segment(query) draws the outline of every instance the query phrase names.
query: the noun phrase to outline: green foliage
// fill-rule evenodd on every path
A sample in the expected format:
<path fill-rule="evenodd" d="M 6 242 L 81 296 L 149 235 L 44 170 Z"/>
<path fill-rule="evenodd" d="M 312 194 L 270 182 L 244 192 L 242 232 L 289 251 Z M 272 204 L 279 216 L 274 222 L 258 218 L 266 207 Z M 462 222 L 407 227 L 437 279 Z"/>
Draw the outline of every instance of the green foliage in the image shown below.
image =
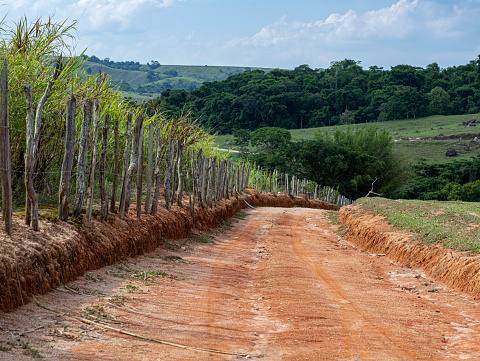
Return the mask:
<path fill-rule="evenodd" d="M 447 91 L 442 88 L 438 86 L 428 92 L 427 97 L 429 101 L 429 112 L 432 114 L 439 114 L 443 115 L 450 114 L 452 110 L 452 104 L 451 106 L 450 96 Z"/>
<path fill-rule="evenodd" d="M 387 71 L 377 67 L 371 67 L 367 70 L 363 69 L 357 61 L 346 59 L 341 61 L 333 62 L 327 70 L 312 69 L 306 65 L 302 65 L 293 70 L 285 70 L 275 69 L 268 72 L 260 70 L 248 71 L 228 77 L 225 81 L 205 82 L 200 88 L 185 93 L 181 108 L 167 97 L 159 99 L 174 113 L 184 108 L 192 111 L 195 117 L 200 116 L 203 124 L 221 133 L 229 133 L 238 128 L 253 130 L 263 127 L 280 127 L 288 129 L 297 129 L 335 125 L 341 123 L 358 123 L 415 118 L 438 114 L 472 114 L 480 111 L 480 62 L 473 61 L 466 65 L 450 67 L 442 70 L 435 62 L 424 69 L 407 65 L 398 65 Z"/>
<path fill-rule="evenodd" d="M 352 185 L 357 191 L 356 195 L 359 196 L 358 191 L 365 191 L 364 196 L 371 188 L 372 182 L 375 181 L 375 186 L 374 191 L 378 193 L 391 194 L 405 178 L 406 165 L 399 156 L 393 149 L 394 143 L 390 134 L 384 130 L 381 130 L 374 126 L 365 128 L 349 127 L 342 129 L 337 129 L 333 132 L 329 132 L 325 131 L 316 133 L 316 138 L 320 140 L 328 141 L 343 149 L 347 149 L 364 156 L 364 160 L 371 159 L 366 164 L 365 172 L 360 172 L 355 175 L 351 181 Z"/>
<path fill-rule="evenodd" d="M 256 130 L 251 133 L 251 144 L 253 147 L 257 147 L 257 150 L 262 151 L 274 150 L 279 148 L 283 145 L 287 143 L 291 140 L 291 135 L 288 130 L 276 127 L 264 127 Z"/>
<path fill-rule="evenodd" d="M 234 142 L 241 150 L 244 154 L 250 142 L 251 138 L 251 133 L 249 130 L 243 129 L 237 129 L 233 131 Z"/>
<path fill-rule="evenodd" d="M 284 173 L 293 174 L 299 177 L 313 180 L 319 184 L 337 188 L 340 193 L 351 199 L 355 199 L 366 195 L 371 190 L 374 180 L 375 184 L 374 192 L 379 193 L 391 194 L 405 177 L 405 170 L 403 164 L 392 150 L 393 142 L 387 133 L 376 128 L 358 129 L 349 127 L 344 130 L 338 129 L 334 132 L 319 132 L 314 139 L 297 142 L 285 142 L 278 148 L 251 156 L 252 160 L 263 166 L 271 169 L 275 168 Z"/>
<path fill-rule="evenodd" d="M 459 200 L 471 202 L 476 202 L 480 201 L 480 158 L 473 158 L 469 160 L 458 161 L 446 164 L 427 164 L 421 163 L 413 166 L 413 170 L 412 175 L 404 187 L 395 194 L 395 198 L 401 198 L 412 199 L 450 201 Z"/>

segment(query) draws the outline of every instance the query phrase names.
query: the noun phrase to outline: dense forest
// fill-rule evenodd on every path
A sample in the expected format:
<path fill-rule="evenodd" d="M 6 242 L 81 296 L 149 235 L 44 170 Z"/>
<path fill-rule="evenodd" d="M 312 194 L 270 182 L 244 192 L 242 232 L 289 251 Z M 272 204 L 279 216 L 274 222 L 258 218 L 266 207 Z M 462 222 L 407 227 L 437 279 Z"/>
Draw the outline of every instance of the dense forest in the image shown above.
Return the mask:
<path fill-rule="evenodd" d="M 160 108 L 176 115 L 189 110 L 205 126 L 221 133 L 230 133 L 235 129 L 246 129 L 253 130 L 263 127 L 279 127 L 289 129 L 306 128 L 324 126 L 421 117 L 433 114 L 467 114 L 480 112 L 480 57 L 465 65 L 455 66 L 441 69 L 437 63 L 433 63 L 424 68 L 407 65 L 397 65 L 388 70 L 373 65 L 367 70 L 361 67 L 360 62 L 348 59 L 332 62 L 328 69 L 312 69 L 307 65 L 302 65 L 292 70 L 275 69 L 270 71 L 254 70 L 234 75 L 223 81 L 209 82 L 194 90 L 170 89 L 165 90 L 160 97 L 146 104 L 149 111 Z"/>

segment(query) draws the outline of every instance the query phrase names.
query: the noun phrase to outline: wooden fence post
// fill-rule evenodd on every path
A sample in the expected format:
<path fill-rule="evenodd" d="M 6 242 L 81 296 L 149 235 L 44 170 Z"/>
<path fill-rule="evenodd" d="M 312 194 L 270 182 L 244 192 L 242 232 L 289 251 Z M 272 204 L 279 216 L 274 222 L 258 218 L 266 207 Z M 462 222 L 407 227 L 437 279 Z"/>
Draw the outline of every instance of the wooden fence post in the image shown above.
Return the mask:
<path fill-rule="evenodd" d="M 85 180 L 86 176 L 86 166 L 88 147 L 89 135 L 93 111 L 93 103 L 91 99 L 86 99 L 84 104 L 82 125 L 80 135 L 79 152 L 77 160 L 76 190 L 75 204 L 73 211 L 73 217 L 78 218 L 81 213 L 85 196 L 85 192 L 86 184 Z"/>
<path fill-rule="evenodd" d="M 197 198 L 197 203 L 201 206 L 203 206 L 202 199 L 202 182 L 201 178 L 203 173 L 202 168 L 203 170 L 203 164 L 202 149 L 199 149 L 197 153 L 196 164 L 195 177 L 195 186 Z"/>
<path fill-rule="evenodd" d="M 178 178 L 177 199 L 177 205 L 181 207 L 182 205 L 182 201 L 184 186 L 183 162 L 183 144 L 179 139 L 177 142 L 177 150 L 178 172 Z"/>
<path fill-rule="evenodd" d="M 8 76 L 8 68 L 7 61 L 5 58 L 0 75 L 0 90 L 1 94 L 0 107 L 0 170 L 2 185 L 2 214 L 5 224 L 6 233 L 11 237 L 12 229 L 12 192 L 10 151 L 9 132 L 9 99 Z"/>
<path fill-rule="evenodd" d="M 94 103 L 94 125 L 92 145 L 92 153 L 91 166 L 89 174 L 89 186 L 87 190 L 87 217 L 88 221 L 91 221 L 91 218 L 93 203 L 94 183 L 97 153 L 98 141 L 98 135 L 100 116 L 100 100 L 97 98 Z"/>
<path fill-rule="evenodd" d="M 126 204 L 126 198 L 128 178 L 128 164 L 130 152 L 130 143 L 132 124 L 132 119 L 133 115 L 130 111 L 127 115 L 126 125 L 125 144 L 123 159 L 122 174 L 122 186 L 120 202 L 119 209 L 119 214 L 121 219 L 125 218 L 124 217 Z"/>
<path fill-rule="evenodd" d="M 147 154 L 148 158 L 147 175 L 147 185 L 145 203 L 145 212 L 147 215 L 150 209 L 152 187 L 153 165 L 153 147 L 154 131 L 155 131 L 153 122 L 150 121 L 148 131 L 148 145 Z"/>
<path fill-rule="evenodd" d="M 33 231 L 39 231 L 38 210 L 38 197 L 33 186 L 33 173 L 35 172 L 37 165 L 37 155 L 39 152 L 40 141 L 41 117 L 45 103 L 51 93 L 53 82 L 49 81 L 45 90 L 37 105 L 36 114 L 34 114 L 32 101 L 31 88 L 29 84 L 27 83 L 24 88 L 27 105 L 27 142 L 25 171 L 25 183 L 27 191 L 27 194 L 25 218 L 26 224 L 29 225 L 31 220 Z M 35 123 L 33 127 L 33 118 L 35 118 Z"/>
<path fill-rule="evenodd" d="M 156 131 L 156 149 L 155 168 L 154 191 L 151 210 L 150 214 L 156 214 L 157 210 L 157 207 L 159 199 L 159 193 L 161 182 L 161 162 L 162 156 L 161 158 L 162 152 L 162 137 L 159 127 Z"/>
<path fill-rule="evenodd" d="M 174 146 L 175 141 L 172 139 L 170 139 L 169 150 L 166 161 L 167 165 L 165 180 L 164 190 L 165 192 L 165 198 L 166 206 L 167 210 L 171 211 L 171 194 L 172 196 L 171 189 L 172 178 L 174 151 L 175 147 Z"/>
<path fill-rule="evenodd" d="M 108 213 L 108 200 L 106 190 L 105 178 L 106 166 L 106 160 L 108 141 L 108 136 L 110 117 L 108 111 L 104 117 L 104 122 L 102 134 L 102 143 L 100 157 L 99 168 L 100 176 L 99 180 L 101 201 L 101 214 L 104 220 L 107 221 Z"/>
<path fill-rule="evenodd" d="M 25 224 L 29 226 L 31 225 L 32 213 L 32 203 L 38 202 L 38 198 L 33 186 L 33 175 L 34 171 L 33 166 L 33 158 L 36 154 L 33 154 L 34 126 L 34 114 L 32 97 L 30 84 L 28 83 L 24 85 L 24 90 L 26 101 L 26 139 L 25 162 L 25 178 L 24 176 L 26 190 L 25 213 Z"/>
<path fill-rule="evenodd" d="M 192 218 L 194 221 L 194 212 L 196 196 L 197 178 L 196 169 L 195 156 L 195 152 L 193 148 L 191 151 L 191 172 L 193 180 L 192 185 L 192 191 L 190 203 L 190 206 Z"/>
<path fill-rule="evenodd" d="M 128 212 L 129 207 L 131 199 L 131 195 L 134 177 L 138 167 L 138 159 L 140 139 L 141 131 L 143 124 L 144 117 L 142 113 L 140 113 L 135 120 L 133 132 L 132 146 L 130 160 L 130 164 L 128 168 L 127 175 L 127 182 L 125 196 L 125 211 Z"/>
<path fill-rule="evenodd" d="M 114 172 L 113 177 L 112 192 L 110 206 L 110 212 L 115 213 L 115 207 L 116 197 L 118 182 L 118 178 L 119 164 L 118 160 L 119 152 L 118 135 L 119 129 L 119 119 L 117 118 L 115 119 L 114 132 Z"/>
<path fill-rule="evenodd" d="M 74 157 L 75 139 L 76 130 L 75 128 L 76 106 L 76 100 L 72 93 L 67 99 L 66 122 L 66 131 L 64 153 L 64 157 L 62 167 L 59 190 L 59 198 L 58 217 L 60 220 L 67 221 L 69 214 L 69 203 L 68 198 L 69 192 L 69 188 Z"/>
<path fill-rule="evenodd" d="M 144 160 L 144 126 L 142 125 L 139 142 L 138 148 L 138 155 L 137 178 L 137 190 L 136 201 L 137 219 L 139 220 L 141 219 L 142 199 L 143 182 Z"/>

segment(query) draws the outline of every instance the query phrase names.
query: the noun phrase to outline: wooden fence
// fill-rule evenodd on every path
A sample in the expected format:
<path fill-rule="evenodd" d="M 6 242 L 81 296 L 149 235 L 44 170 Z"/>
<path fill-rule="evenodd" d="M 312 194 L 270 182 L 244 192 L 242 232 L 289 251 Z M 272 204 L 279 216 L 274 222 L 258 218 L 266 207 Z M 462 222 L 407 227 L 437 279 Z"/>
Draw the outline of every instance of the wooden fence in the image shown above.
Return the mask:
<path fill-rule="evenodd" d="M 124 218 L 129 209 L 132 198 L 136 199 L 136 215 L 139 220 L 142 214 L 156 214 L 159 206 L 161 187 L 164 191 L 164 205 L 169 211 L 175 202 L 180 207 L 188 206 L 193 215 L 196 206 L 212 207 L 222 199 L 241 195 L 243 188 L 252 187 L 261 192 L 285 192 L 292 195 L 302 194 L 311 199 L 319 199 L 342 206 L 352 203 L 332 188 L 322 187 L 311 181 L 280 173 L 276 170 L 266 170 L 250 163 L 236 162 L 205 155 L 202 149 L 187 148 L 179 139 L 163 139 L 159 129 L 151 122 L 145 127 L 143 114 L 139 114 L 134 121 L 131 113 L 126 115 L 123 156 L 119 139 L 119 119 L 112 120 L 107 112 L 101 121 L 100 101 L 87 99 L 83 106 L 83 117 L 78 137 L 76 133 L 76 98 L 70 95 L 66 105 L 66 128 L 65 139 L 60 139 L 64 144 L 64 153 L 58 188 L 58 218 L 65 221 L 70 217 L 80 218 L 86 206 L 84 219 L 90 221 L 94 203 L 99 205 L 101 217 L 106 220 L 110 212 L 118 212 L 120 218 Z M 24 88 L 27 106 L 26 145 L 24 177 L 26 193 L 25 210 L 25 223 L 35 230 L 39 231 L 39 198 L 34 186 L 33 177 L 36 173 L 38 151 L 42 137 L 40 132 L 42 110 L 53 85 L 49 83 L 35 110 L 33 106 L 30 86 L 26 84 Z M 12 228 L 12 195 L 9 132 L 14 130 L 9 127 L 8 96 L 8 68 L 5 61 L 0 76 L 0 164 L 2 188 L 2 214 L 7 234 L 11 236 Z M 113 137 L 113 150 L 107 146 Z M 75 183 L 71 175 L 76 172 Z M 94 199 L 95 192 L 101 196 Z"/>

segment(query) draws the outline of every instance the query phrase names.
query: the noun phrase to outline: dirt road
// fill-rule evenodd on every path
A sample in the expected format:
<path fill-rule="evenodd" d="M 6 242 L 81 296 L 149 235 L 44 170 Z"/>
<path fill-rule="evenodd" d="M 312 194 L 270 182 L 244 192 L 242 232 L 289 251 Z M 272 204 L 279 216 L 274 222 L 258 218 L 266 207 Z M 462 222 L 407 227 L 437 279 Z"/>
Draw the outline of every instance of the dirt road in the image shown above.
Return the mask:
<path fill-rule="evenodd" d="M 65 289 L 37 298 L 44 309 L 32 302 L 11 314 L 1 314 L 0 360 L 31 360 L 37 353 L 50 360 L 231 360 L 260 357 L 270 360 L 480 360 L 480 304 L 471 298 L 453 291 L 429 279 L 419 270 L 403 268 L 380 255 L 374 255 L 356 248 L 338 236 L 325 211 L 299 208 L 257 208 L 232 220 L 232 224 L 215 233 L 215 243 L 185 243 L 175 250 L 160 249 L 150 254 L 90 273 Z M 171 276 L 162 278 L 132 278 L 132 274 L 159 275 L 160 270 Z M 82 323 L 70 315 L 94 320 L 96 325 Z M 162 344 L 163 340 L 190 347 L 184 348 Z"/>

